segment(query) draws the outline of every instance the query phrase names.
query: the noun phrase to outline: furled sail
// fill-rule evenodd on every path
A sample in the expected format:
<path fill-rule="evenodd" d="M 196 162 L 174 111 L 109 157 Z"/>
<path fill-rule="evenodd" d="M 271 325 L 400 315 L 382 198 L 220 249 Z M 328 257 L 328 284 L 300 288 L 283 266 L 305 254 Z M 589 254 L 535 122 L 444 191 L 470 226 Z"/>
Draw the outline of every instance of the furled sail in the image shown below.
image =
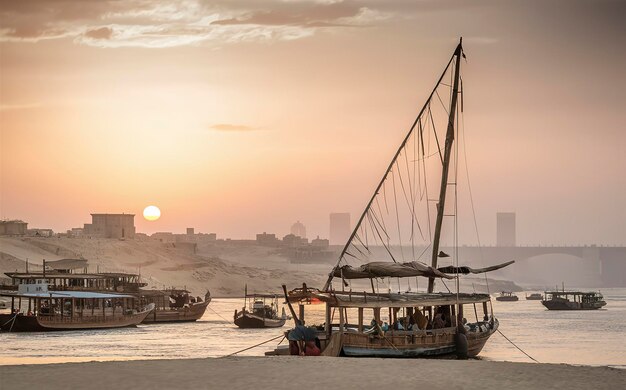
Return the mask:
<path fill-rule="evenodd" d="M 482 268 L 472 268 L 468 266 L 453 266 L 439 267 L 438 271 L 448 274 L 462 274 L 466 275 L 471 273 L 472 274 L 477 274 L 489 272 L 497 270 L 505 267 L 514 263 L 516 261 L 512 260 L 507 262 L 496 265 L 491 266 Z"/>
<path fill-rule="evenodd" d="M 404 263 L 382 262 L 372 262 L 364 264 L 358 267 L 353 267 L 349 265 L 345 265 L 334 270 L 334 276 L 339 278 L 346 279 L 380 278 L 389 277 L 412 277 L 416 276 L 433 277 L 450 279 L 454 278 L 436 269 L 419 262 L 413 261 Z"/>
<path fill-rule="evenodd" d="M 472 268 L 468 266 L 452 266 L 440 267 L 436 269 L 420 262 L 414 261 L 401 263 L 385 262 L 371 262 L 355 267 L 349 265 L 345 265 L 335 269 L 333 273 L 334 277 L 345 279 L 383 278 L 390 277 L 415 277 L 417 276 L 438 278 L 453 279 L 455 274 L 478 274 L 498 270 L 515 262 L 511 261 L 496 265 L 482 268 Z"/>

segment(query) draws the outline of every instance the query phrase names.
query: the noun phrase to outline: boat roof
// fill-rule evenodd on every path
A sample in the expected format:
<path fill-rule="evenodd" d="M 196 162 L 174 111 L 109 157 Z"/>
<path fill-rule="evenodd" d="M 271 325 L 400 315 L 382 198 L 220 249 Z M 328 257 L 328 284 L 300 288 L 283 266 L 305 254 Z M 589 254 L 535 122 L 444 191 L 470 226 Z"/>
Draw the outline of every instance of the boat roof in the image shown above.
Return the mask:
<path fill-rule="evenodd" d="M 45 274 L 45 278 L 54 278 L 77 279 L 105 279 L 119 277 L 136 277 L 139 275 L 124 273 L 67 273 L 52 271 L 47 271 Z M 4 274 L 11 278 L 22 279 L 31 279 L 44 278 L 43 272 L 8 272 Z"/>
<path fill-rule="evenodd" d="M 571 291 L 545 291 L 545 294 L 562 295 L 597 295 L 601 293 L 599 292 L 591 292 Z"/>
<path fill-rule="evenodd" d="M 306 301 L 312 298 L 316 298 L 332 306 L 343 307 L 367 308 L 388 307 L 403 307 L 432 306 L 453 305 L 458 303 L 463 304 L 489 302 L 491 298 L 488 294 L 464 293 L 421 293 L 417 292 L 397 293 L 382 293 L 322 291 L 308 289 L 305 291 L 298 289 L 289 293 L 289 302 L 295 302 Z"/>
<path fill-rule="evenodd" d="M 50 298 L 59 299 L 63 298 L 100 299 L 125 298 L 134 298 L 134 296 L 125 294 L 104 293 L 84 291 L 59 291 L 37 292 L 22 293 L 10 291 L 0 291 L 0 296 L 9 297 L 36 298 Z"/>
<path fill-rule="evenodd" d="M 270 298 L 275 299 L 273 298 L 278 298 L 279 295 L 277 294 L 265 294 L 261 293 L 259 294 L 247 294 L 246 293 L 245 298 Z"/>

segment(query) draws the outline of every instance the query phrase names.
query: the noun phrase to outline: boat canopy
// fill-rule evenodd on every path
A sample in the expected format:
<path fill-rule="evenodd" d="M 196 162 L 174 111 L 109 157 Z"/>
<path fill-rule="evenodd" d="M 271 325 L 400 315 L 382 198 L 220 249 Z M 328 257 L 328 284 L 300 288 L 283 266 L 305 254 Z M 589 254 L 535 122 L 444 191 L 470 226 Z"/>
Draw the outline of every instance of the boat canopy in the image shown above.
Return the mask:
<path fill-rule="evenodd" d="M 36 298 L 47 299 L 45 298 L 60 299 L 64 298 L 73 299 L 102 299 L 125 298 L 134 298 L 134 296 L 125 294 L 102 293 L 85 291 L 59 291 L 37 292 L 32 292 L 22 293 L 7 291 L 0 291 L 0 296 L 9 297 Z"/>
<path fill-rule="evenodd" d="M 314 298 L 327 303 L 331 306 L 342 307 L 361 307 L 365 308 L 386 307 L 402 307 L 435 306 L 489 302 L 491 297 L 487 294 L 453 293 L 379 293 L 355 292 L 321 291 L 317 289 L 306 288 L 308 289 L 297 289 L 290 291 L 288 295 L 289 301 L 294 303 L 307 302 Z"/>
<path fill-rule="evenodd" d="M 453 266 L 441 267 L 436 269 L 421 262 L 414 261 L 410 262 L 399 263 L 381 262 L 370 262 L 355 268 L 349 265 L 345 265 L 334 270 L 333 276 L 345 279 L 380 278 L 387 277 L 411 277 L 415 276 L 434 277 L 449 279 L 453 279 L 455 274 L 475 274 L 493 271 L 507 266 L 515 262 L 512 261 L 488 267 L 475 269 L 467 266 L 463 266 L 457 267 Z"/>

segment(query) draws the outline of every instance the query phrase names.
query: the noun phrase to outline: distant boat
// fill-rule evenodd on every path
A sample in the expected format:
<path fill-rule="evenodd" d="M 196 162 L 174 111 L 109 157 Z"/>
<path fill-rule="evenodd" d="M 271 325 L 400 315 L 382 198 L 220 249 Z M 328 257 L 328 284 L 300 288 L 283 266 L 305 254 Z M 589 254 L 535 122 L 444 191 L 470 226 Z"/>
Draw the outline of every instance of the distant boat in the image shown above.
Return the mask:
<path fill-rule="evenodd" d="M 499 301 L 517 301 L 520 299 L 512 292 L 508 291 L 504 291 L 500 293 L 500 295 L 496 297 L 496 300 Z"/>
<path fill-rule="evenodd" d="M 0 327 L 1 331 L 18 332 L 52 331 L 117 328 L 135 326 L 143 321 L 154 308 L 154 304 L 140 306 L 138 300 L 133 295 L 84 291 L 56 291 L 48 290 L 46 280 L 39 279 L 33 284 L 18 284 L 18 291 L 1 291 L 0 296 L 11 298 L 11 313 L 0 314 Z"/>
<path fill-rule="evenodd" d="M 526 300 L 541 300 L 543 299 L 543 295 L 540 293 L 531 293 L 529 296 L 527 293 L 526 298 Z"/>
<path fill-rule="evenodd" d="M 542 300 L 542 304 L 549 310 L 593 310 L 598 309 L 606 305 L 602 294 L 598 292 L 559 291 L 545 291 L 545 299 Z"/>
<path fill-rule="evenodd" d="M 210 291 L 205 294 L 204 301 L 199 297 L 193 298 L 188 290 L 171 288 L 163 290 L 140 290 L 141 301 L 146 304 L 154 303 L 156 307 L 154 311 L 144 319 L 143 323 L 176 322 L 191 322 L 200 319 L 204 314 L 211 300 Z"/>
<path fill-rule="evenodd" d="M 244 305 L 241 311 L 235 310 L 234 319 L 234 323 L 241 328 L 269 328 L 282 327 L 285 323 L 287 318 L 283 308 L 281 317 L 278 316 L 278 296 L 273 294 L 247 294 L 247 286 L 244 298 Z"/>

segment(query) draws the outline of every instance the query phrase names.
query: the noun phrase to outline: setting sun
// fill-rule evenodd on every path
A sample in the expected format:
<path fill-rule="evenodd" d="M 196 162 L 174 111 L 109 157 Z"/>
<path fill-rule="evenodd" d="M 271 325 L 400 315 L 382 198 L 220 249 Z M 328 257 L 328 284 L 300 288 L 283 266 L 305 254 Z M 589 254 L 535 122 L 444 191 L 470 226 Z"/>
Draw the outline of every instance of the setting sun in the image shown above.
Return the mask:
<path fill-rule="evenodd" d="M 143 214 L 144 218 L 149 221 L 155 221 L 159 219 L 161 215 L 160 209 L 158 207 L 154 206 L 150 205 L 152 206 L 148 206 L 144 209 Z"/>

